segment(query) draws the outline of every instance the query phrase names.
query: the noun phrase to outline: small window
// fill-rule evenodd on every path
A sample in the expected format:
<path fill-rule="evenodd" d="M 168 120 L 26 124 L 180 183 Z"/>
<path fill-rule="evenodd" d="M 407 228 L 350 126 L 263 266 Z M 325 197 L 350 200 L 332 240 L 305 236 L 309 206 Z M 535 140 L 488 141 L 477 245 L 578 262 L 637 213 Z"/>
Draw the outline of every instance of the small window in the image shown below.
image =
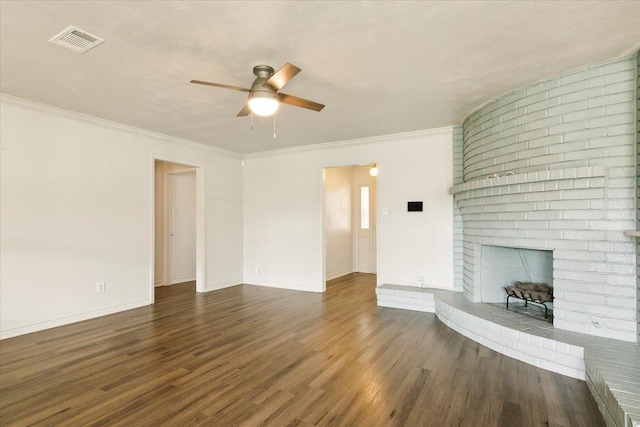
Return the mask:
<path fill-rule="evenodd" d="M 360 225 L 361 229 L 369 229 L 369 222 L 370 218 L 369 209 L 370 204 L 369 199 L 369 186 L 362 186 L 360 190 Z"/>

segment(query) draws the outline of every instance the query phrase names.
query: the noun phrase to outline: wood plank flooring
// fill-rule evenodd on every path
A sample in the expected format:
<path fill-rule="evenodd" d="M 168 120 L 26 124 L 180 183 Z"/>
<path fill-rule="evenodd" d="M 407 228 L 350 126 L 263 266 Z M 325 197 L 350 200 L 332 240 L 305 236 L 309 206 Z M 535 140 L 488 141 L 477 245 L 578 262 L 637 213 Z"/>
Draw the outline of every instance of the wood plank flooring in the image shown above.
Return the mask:
<path fill-rule="evenodd" d="M 194 293 L 194 283 L 158 288 L 154 305 L 10 339 L 0 342 L 0 426 L 104 425 L 113 426 L 567 426 L 604 426 L 603 421 L 585 383 L 529 366 L 485 348 L 446 327 L 431 314 L 376 307 L 374 275 L 354 274 L 329 282 L 325 295 L 243 285 L 203 294 Z"/>

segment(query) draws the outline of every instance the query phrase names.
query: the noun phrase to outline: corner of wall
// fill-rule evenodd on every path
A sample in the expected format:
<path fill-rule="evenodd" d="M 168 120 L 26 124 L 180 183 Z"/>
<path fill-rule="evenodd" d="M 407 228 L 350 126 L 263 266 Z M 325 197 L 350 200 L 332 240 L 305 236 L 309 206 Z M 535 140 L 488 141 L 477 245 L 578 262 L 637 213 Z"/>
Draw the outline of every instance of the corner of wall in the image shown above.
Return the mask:
<path fill-rule="evenodd" d="M 463 222 L 461 212 L 455 199 L 453 201 L 453 236 L 454 242 L 453 246 L 454 252 L 453 256 L 454 270 L 454 291 L 459 292 L 463 292 Z M 463 183 L 463 125 L 456 125 L 452 127 L 453 133 L 452 137 L 453 157 L 453 181 L 454 185 Z"/>
<path fill-rule="evenodd" d="M 636 220 L 636 230 L 640 229 L 640 50 L 636 55 L 636 91 L 635 95 L 636 103 Z M 636 237 L 636 264 L 637 286 L 637 297 L 636 301 L 637 317 L 637 334 L 638 334 L 636 342 L 640 342 L 640 238 Z"/>

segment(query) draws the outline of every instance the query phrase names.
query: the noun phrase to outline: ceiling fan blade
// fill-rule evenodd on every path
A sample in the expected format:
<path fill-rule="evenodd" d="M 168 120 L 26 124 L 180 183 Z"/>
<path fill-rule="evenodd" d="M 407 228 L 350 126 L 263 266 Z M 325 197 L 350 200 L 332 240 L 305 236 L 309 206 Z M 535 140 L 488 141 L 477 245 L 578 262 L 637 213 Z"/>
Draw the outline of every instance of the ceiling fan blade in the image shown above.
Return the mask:
<path fill-rule="evenodd" d="M 251 110 L 248 104 L 248 102 L 240 111 L 236 116 L 237 117 L 243 117 L 248 116 L 251 112 Z"/>
<path fill-rule="evenodd" d="M 271 88 L 276 91 L 280 90 L 290 80 L 298 74 L 302 70 L 291 63 L 287 63 L 281 68 L 266 81 L 263 85 Z"/>
<path fill-rule="evenodd" d="M 325 105 L 298 97 L 282 93 L 278 93 L 278 100 L 283 103 L 294 106 L 312 110 L 317 111 L 321 111 L 325 106 Z"/>
<path fill-rule="evenodd" d="M 250 89 L 236 86 L 223 84 L 209 82 L 197 80 L 192 80 L 189 82 L 196 84 L 204 85 L 222 88 L 228 89 L 245 92 L 249 92 L 252 90 Z"/>

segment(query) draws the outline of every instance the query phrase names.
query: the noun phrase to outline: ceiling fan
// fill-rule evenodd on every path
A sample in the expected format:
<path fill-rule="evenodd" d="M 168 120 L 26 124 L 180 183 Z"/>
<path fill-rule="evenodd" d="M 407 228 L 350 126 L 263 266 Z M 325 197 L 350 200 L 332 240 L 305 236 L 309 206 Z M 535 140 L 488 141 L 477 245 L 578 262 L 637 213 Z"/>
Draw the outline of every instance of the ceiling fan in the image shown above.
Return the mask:
<path fill-rule="evenodd" d="M 316 111 L 320 111 L 324 108 L 323 104 L 279 92 L 281 88 L 302 70 L 291 63 L 287 63 L 274 74 L 274 70 L 271 66 L 265 65 L 258 65 L 253 68 L 253 73 L 257 76 L 250 88 L 245 88 L 236 86 L 197 80 L 191 80 L 191 83 L 223 88 L 249 93 L 248 102 L 240 111 L 236 117 L 243 117 L 248 115 L 252 112 L 261 116 L 269 116 L 275 113 L 281 103 Z"/>

